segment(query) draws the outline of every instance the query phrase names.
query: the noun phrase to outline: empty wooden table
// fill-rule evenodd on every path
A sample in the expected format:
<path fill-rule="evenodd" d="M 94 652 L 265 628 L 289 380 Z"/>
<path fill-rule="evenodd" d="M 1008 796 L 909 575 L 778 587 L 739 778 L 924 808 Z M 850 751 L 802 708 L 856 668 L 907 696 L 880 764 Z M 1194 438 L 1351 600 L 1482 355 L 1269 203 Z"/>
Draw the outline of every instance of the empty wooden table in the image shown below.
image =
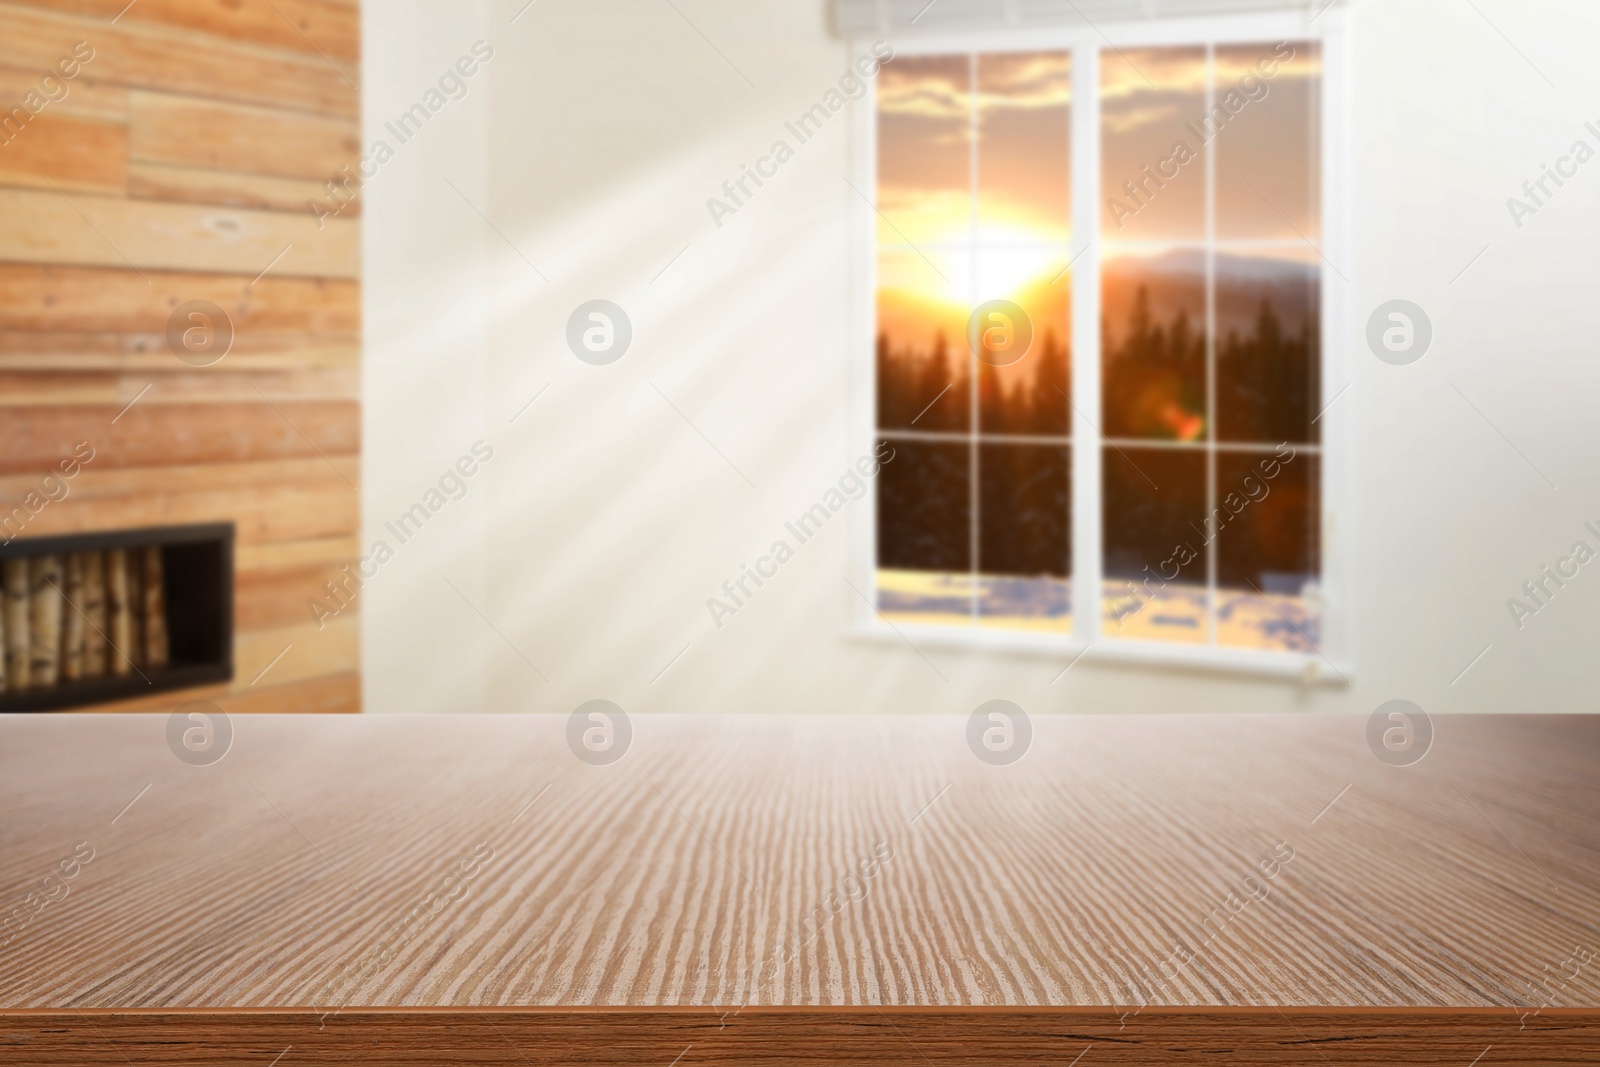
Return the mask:
<path fill-rule="evenodd" d="M 0 1064 L 498 1064 L 693 1065 L 762 1063 L 1391 1065 L 1600 1063 L 1600 722 L 1590 717 L 1436 717 L 1427 756 L 1406 766 L 1370 742 L 1364 717 L 1035 717 L 1009 748 L 966 718 L 633 716 L 630 722 L 561 717 L 234 717 L 229 724 L 123 716 L 12 716 L 0 725 Z"/>

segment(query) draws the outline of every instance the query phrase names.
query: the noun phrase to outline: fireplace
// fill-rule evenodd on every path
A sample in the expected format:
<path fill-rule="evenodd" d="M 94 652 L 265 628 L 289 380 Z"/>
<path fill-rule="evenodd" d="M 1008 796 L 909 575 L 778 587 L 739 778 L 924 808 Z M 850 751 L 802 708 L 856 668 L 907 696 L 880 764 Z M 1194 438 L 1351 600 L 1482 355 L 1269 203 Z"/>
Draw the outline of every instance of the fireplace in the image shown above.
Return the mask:
<path fill-rule="evenodd" d="M 84 707 L 232 679 L 233 523 L 123 530 L 15 540 L 0 546 L 0 647 L 4 681 L 0 688 L 0 711 L 17 712 Z"/>

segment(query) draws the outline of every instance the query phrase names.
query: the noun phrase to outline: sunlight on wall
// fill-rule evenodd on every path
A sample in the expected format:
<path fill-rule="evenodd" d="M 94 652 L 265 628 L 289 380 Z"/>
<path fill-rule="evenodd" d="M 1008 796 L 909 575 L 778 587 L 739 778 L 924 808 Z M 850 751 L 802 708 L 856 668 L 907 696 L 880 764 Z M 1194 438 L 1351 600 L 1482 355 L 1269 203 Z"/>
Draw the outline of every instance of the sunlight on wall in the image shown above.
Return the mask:
<path fill-rule="evenodd" d="M 1350 352 L 1357 437 L 1357 513 L 1337 535 L 1353 539 L 1359 651 L 1351 689 L 1086 661 L 1055 685 L 1062 659 L 847 638 L 857 599 L 848 585 L 853 502 L 718 627 L 706 607 L 853 463 L 850 432 L 865 398 L 853 392 L 852 306 L 849 124 L 865 115 L 837 116 L 719 226 L 705 205 L 838 78 L 849 56 L 826 31 L 821 5 L 681 4 L 729 60 L 720 59 L 670 5 L 536 6 L 513 25 L 516 4 L 488 4 L 481 32 L 415 0 L 367 12 L 368 55 L 395 52 L 395 70 L 368 71 L 370 116 L 390 113 L 439 58 L 484 35 L 498 54 L 456 133 L 431 130 L 368 189 L 365 544 L 479 436 L 497 450 L 464 500 L 441 513 L 365 593 L 363 624 L 368 710 L 566 711 L 591 698 L 613 699 L 630 711 L 967 711 L 986 699 L 1012 698 L 1032 711 L 1357 710 L 1403 695 L 1436 710 L 1556 710 L 1594 676 L 1574 622 L 1600 602 L 1600 589 L 1575 589 L 1536 641 L 1508 626 L 1502 601 L 1568 538 L 1570 512 L 1595 503 L 1553 494 L 1451 388 L 1458 384 L 1566 490 L 1593 468 L 1583 414 L 1600 400 L 1582 362 L 1599 313 L 1575 291 L 1600 227 L 1587 186 L 1515 232 L 1501 203 L 1572 132 L 1557 121 L 1529 130 L 1545 88 L 1466 12 L 1359 5 L 1353 106 L 1355 262 L 1344 264 L 1356 318 L 1397 294 L 1426 304 L 1435 321 L 1437 354 L 1405 369 Z M 566 319 L 579 304 L 600 297 L 623 306 L 634 326 L 630 350 L 611 366 L 583 364 L 565 348 Z M 1419 64 L 1394 42 L 1423 35 L 1449 42 L 1443 66 Z M 1575 88 L 1597 77 L 1576 53 L 1539 57 Z M 1450 682 L 1487 642 L 1494 647 L 1458 686 Z M 1494 97 L 1475 88 L 1484 69 L 1502 72 Z M 1461 158 L 1460 146 L 1497 139 L 1502 148 Z M 1491 249 L 1457 284 L 1451 279 L 1487 242 Z M 1239 620 L 1265 618 L 1261 605 L 1238 604 Z"/>

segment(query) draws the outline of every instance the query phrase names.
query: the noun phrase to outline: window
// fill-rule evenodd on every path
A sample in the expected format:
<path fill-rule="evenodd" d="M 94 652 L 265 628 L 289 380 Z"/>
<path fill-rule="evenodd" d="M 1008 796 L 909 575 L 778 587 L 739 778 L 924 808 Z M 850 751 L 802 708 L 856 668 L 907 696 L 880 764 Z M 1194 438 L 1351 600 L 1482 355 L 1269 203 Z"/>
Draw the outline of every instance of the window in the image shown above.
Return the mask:
<path fill-rule="evenodd" d="M 1324 580 L 1326 312 L 1332 267 L 1324 242 L 1324 43 L 1307 33 L 1284 37 L 1233 22 L 1228 35 L 1200 32 L 1134 47 L 1078 38 L 1045 48 L 1038 33 L 963 50 L 900 47 L 878 75 L 869 156 L 875 193 L 872 256 L 873 435 L 896 450 L 879 475 L 873 543 L 875 607 L 901 631 L 1030 640 L 1225 661 L 1295 663 L 1321 657 L 1328 611 Z"/>

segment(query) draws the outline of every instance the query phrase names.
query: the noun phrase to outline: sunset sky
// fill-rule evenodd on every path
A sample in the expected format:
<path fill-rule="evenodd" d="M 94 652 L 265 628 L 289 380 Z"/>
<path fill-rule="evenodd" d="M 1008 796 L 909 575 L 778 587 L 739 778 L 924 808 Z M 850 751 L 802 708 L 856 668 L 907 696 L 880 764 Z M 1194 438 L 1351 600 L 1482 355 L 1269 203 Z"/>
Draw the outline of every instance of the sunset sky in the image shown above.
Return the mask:
<path fill-rule="evenodd" d="M 879 219 L 879 327 L 893 343 L 926 347 L 940 328 L 957 355 L 970 307 L 994 297 L 1015 300 L 1064 340 L 1070 332 L 1067 304 L 1071 275 L 1059 275 L 1070 259 L 1070 56 L 1064 52 L 898 58 L 883 68 L 878 87 L 878 204 L 887 220 Z M 1217 46 L 1212 73 L 1218 102 L 1265 59 L 1278 64 L 1275 75 L 1247 87 L 1253 96 L 1206 148 L 1186 125 L 1206 116 L 1206 53 L 1204 48 L 1106 50 L 1101 54 L 1102 164 L 1102 259 L 1160 256 L 1204 240 L 1205 152 L 1215 152 L 1217 237 L 1224 241 L 1292 241 L 1300 247 L 1239 247 L 1238 256 L 1287 261 L 1298 271 L 1316 256 L 1301 240 L 1317 237 L 1315 92 L 1321 64 L 1315 45 L 1294 41 L 1291 60 L 1272 60 L 1275 44 Z M 1156 165 L 1181 138 L 1198 153 L 1119 229 L 1104 202 L 1147 164 Z"/>
<path fill-rule="evenodd" d="M 1226 123 L 1207 149 L 1186 123 L 1201 129 L 1207 109 L 1204 48 L 1105 51 L 1101 58 L 1102 166 L 1102 237 L 1107 241 L 1194 241 L 1204 238 L 1205 151 L 1215 152 L 1218 240 L 1317 238 L 1316 129 L 1313 96 L 1320 73 L 1320 58 L 1314 44 L 1292 42 L 1294 57 L 1281 63 L 1273 57 L 1275 42 L 1216 47 L 1214 72 L 1215 98 L 1220 104 L 1231 90 L 1250 100 Z M 1123 182 L 1138 178 L 1144 165 L 1154 166 L 1182 139 L 1198 154 L 1119 229 L 1103 200 L 1122 195 Z M 1276 75 L 1240 86 L 1264 59 Z"/>
<path fill-rule="evenodd" d="M 1033 321 L 1038 345 L 1050 332 L 1062 346 L 1070 340 L 1070 277 L 1061 273 L 1070 259 L 1070 58 L 1062 53 L 906 58 L 884 66 L 879 85 L 879 203 L 891 223 L 879 224 L 879 328 L 895 343 L 927 348 L 935 330 L 944 332 L 957 374 L 964 373 L 966 323 L 973 305 L 1000 297 L 1019 303 Z M 1007 389 L 1032 371 L 1025 363 L 999 369 L 997 377 Z M 977 158 L 971 154 L 975 121 Z"/>

